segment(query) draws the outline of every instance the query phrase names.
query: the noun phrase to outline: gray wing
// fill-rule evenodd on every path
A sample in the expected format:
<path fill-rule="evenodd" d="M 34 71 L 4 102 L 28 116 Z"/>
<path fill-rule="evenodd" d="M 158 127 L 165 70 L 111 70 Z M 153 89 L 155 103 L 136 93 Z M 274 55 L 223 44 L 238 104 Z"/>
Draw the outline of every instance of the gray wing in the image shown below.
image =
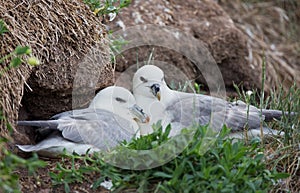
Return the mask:
<path fill-rule="evenodd" d="M 86 143 L 91 144 L 101 149 L 107 149 L 113 147 L 117 145 L 122 141 L 126 140 L 127 141 L 131 140 L 135 135 L 133 127 L 131 124 L 131 122 L 111 112 L 103 110 L 95 110 L 91 109 L 82 113 L 80 112 L 75 112 L 72 116 L 68 116 L 60 119 L 71 119 L 70 121 L 61 123 L 57 129 L 61 130 L 64 138 L 80 143 Z"/>
<path fill-rule="evenodd" d="M 82 119 L 80 118 L 86 119 L 87 116 L 91 117 L 95 117 L 97 113 L 97 111 L 100 112 L 104 112 L 102 111 L 108 112 L 108 111 L 100 109 L 84 108 L 86 109 L 77 109 L 64 112 L 57 114 L 51 117 L 51 119 L 56 119 L 54 120 L 60 119 L 75 118 Z"/>
<path fill-rule="evenodd" d="M 75 110 L 69 110 L 71 111 L 62 112 L 52 116 L 50 119 L 56 120 L 62 117 L 72 116 L 73 115 L 73 111 L 75 111 Z M 81 109 L 84 110 L 86 109 Z M 76 112 L 77 111 L 79 110 L 76 110 Z"/>
<path fill-rule="evenodd" d="M 209 123 L 210 121 L 211 113 L 211 109 L 206 101 L 199 100 L 200 103 L 198 104 L 195 103 L 195 98 L 192 94 L 190 96 L 178 99 L 169 103 L 166 108 L 166 114 L 167 112 L 169 119 L 170 117 L 170 122 L 176 125 L 180 125 L 183 127 L 188 127 L 192 125 L 194 123 L 198 123 L 201 125 L 205 125 Z"/>
<path fill-rule="evenodd" d="M 250 105 L 249 111 L 248 122 L 247 120 L 247 105 L 241 101 L 235 103 L 231 103 L 226 101 L 219 98 L 209 96 L 205 95 L 193 94 L 188 94 L 186 93 L 181 95 L 178 99 L 170 102 L 166 109 L 167 112 L 171 118 L 171 122 L 179 123 L 186 127 L 190 126 L 194 123 L 197 123 L 201 125 L 205 125 L 210 123 L 214 130 L 219 131 L 224 124 L 229 127 L 234 131 L 242 130 L 245 126 L 247 122 L 248 123 L 249 129 L 258 128 L 260 124 L 260 113 L 256 107 Z"/>
<path fill-rule="evenodd" d="M 228 103 L 227 106 L 226 111 L 225 124 L 234 131 L 243 130 L 247 125 L 249 130 L 250 129 L 256 129 L 260 127 L 261 120 L 261 114 L 259 110 L 255 107 L 251 105 L 249 107 L 249 111 L 248 109 L 248 105 L 245 103 L 241 101 L 237 101 L 237 102 Z M 262 117 L 263 120 L 265 118 L 263 117 Z"/>
<path fill-rule="evenodd" d="M 135 135 L 133 127 L 130 121 L 123 118 L 111 112 L 105 110 L 99 109 L 94 109 L 88 108 L 87 109 L 75 110 L 61 113 L 52 117 L 57 119 L 56 120 L 42 121 L 43 125 L 40 121 L 23 121 L 23 126 L 25 122 L 29 123 L 26 125 L 39 126 L 43 126 L 47 125 L 47 122 L 55 122 L 56 127 L 51 127 L 51 129 L 56 129 L 61 131 L 64 138 L 73 142 L 78 143 L 86 143 L 91 144 L 100 149 L 106 150 L 117 145 L 122 141 L 126 140 L 127 141 L 131 140 Z"/>
<path fill-rule="evenodd" d="M 60 113 L 53 116 L 52 116 L 50 120 L 36 120 L 22 121 L 18 121 L 17 124 L 21 126 L 28 126 L 39 127 L 37 130 L 43 134 L 47 134 L 49 130 L 57 130 L 59 125 L 65 122 L 69 122 L 73 119 L 86 119 L 86 117 L 89 117 L 94 118 L 92 117 L 96 115 L 95 110 L 87 109 L 81 109 L 79 110 L 73 110 L 65 112 Z"/>
<path fill-rule="evenodd" d="M 118 145 L 122 141 L 126 140 L 127 141 L 131 140 L 135 135 L 133 127 L 130 121 L 123 118 L 111 112 L 105 110 L 99 109 L 85 109 L 81 110 L 74 110 L 71 114 L 69 113 L 62 114 L 59 119 L 60 121 L 58 128 L 62 133 L 63 137 L 69 140 L 79 143 L 86 143 L 91 144 L 98 148 L 105 150 Z"/>

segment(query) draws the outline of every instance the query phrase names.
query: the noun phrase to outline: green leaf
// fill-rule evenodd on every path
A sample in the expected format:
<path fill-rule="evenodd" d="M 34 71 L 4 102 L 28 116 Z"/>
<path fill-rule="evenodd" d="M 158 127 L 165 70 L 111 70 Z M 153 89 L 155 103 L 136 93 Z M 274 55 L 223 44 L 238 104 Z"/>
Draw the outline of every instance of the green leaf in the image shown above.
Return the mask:
<path fill-rule="evenodd" d="M 162 172 L 159 171 L 152 174 L 154 175 L 152 176 L 165 178 L 170 178 L 170 180 L 173 176 L 164 172 Z"/>
<path fill-rule="evenodd" d="M 31 52 L 29 47 L 27 46 L 21 47 L 23 46 L 17 46 L 17 47 L 14 52 L 18 55 L 21 55 L 26 54 Z"/>
<path fill-rule="evenodd" d="M 10 67 L 14 67 L 14 68 L 19 66 L 22 62 L 22 60 L 18 57 L 16 57 L 12 59 L 10 63 Z"/>
<path fill-rule="evenodd" d="M 68 184 L 68 183 L 65 182 L 64 185 L 64 189 L 66 193 L 69 193 L 70 192 L 70 188 Z"/>
<path fill-rule="evenodd" d="M 282 179 L 290 177 L 290 174 L 288 173 L 276 173 L 278 174 L 273 174 L 275 180 Z"/>
<path fill-rule="evenodd" d="M 9 31 L 6 26 L 3 20 L 0 20 L 0 35 L 2 35 L 6 32 L 10 32 Z"/>
<path fill-rule="evenodd" d="M 164 141 L 167 140 L 171 130 L 171 125 L 169 124 L 166 128 L 163 134 L 162 133 L 162 138 Z"/>
<path fill-rule="evenodd" d="M 264 158 L 264 154 L 260 153 L 261 154 L 257 154 L 254 159 L 256 160 L 254 161 L 260 161 Z"/>
<path fill-rule="evenodd" d="M 99 187 L 104 180 L 105 180 L 105 177 L 101 177 L 97 179 L 92 185 L 92 189 L 94 190 Z"/>

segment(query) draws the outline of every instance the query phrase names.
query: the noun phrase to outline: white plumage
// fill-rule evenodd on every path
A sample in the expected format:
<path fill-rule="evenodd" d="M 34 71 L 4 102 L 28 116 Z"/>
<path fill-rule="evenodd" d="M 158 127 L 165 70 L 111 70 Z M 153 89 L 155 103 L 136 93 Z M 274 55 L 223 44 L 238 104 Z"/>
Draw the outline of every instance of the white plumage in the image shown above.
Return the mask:
<path fill-rule="evenodd" d="M 137 106 L 133 96 L 127 89 L 120 87 L 112 86 L 101 90 L 95 97 L 88 108 L 64 112 L 53 116 L 51 120 L 29 121 L 19 121 L 18 125 L 42 127 L 43 132 L 51 130 L 55 130 L 47 138 L 35 145 L 16 145 L 22 150 L 26 152 L 37 152 L 45 156 L 52 157 L 62 153 L 63 149 L 70 153 L 75 152 L 79 154 L 84 154 L 89 148 L 91 152 L 103 150 L 108 150 L 114 147 L 124 140 L 129 141 L 134 137 L 139 135 L 139 128 L 136 121 L 145 122 L 149 121 L 148 117 L 141 108 Z"/>
<path fill-rule="evenodd" d="M 172 90 L 168 87 L 164 79 L 164 74 L 161 69 L 153 65 L 146 65 L 138 69 L 133 78 L 133 93 L 138 105 L 140 105 L 150 117 L 150 124 L 141 124 L 141 134 L 144 135 L 152 132 L 152 128 L 151 125 L 161 119 L 163 127 L 166 127 L 170 123 L 172 127 L 171 136 L 179 134 L 182 129 L 191 126 L 193 123 L 203 125 L 209 124 L 214 131 L 219 132 L 224 124 L 231 129 L 231 135 L 239 138 L 243 137 L 245 127 L 248 127 L 248 136 L 256 136 L 260 135 L 261 116 L 266 122 L 281 117 L 282 112 L 277 110 L 271 110 L 263 109 L 261 114 L 260 110 L 253 106 L 249 106 L 249 112 L 248 109 L 248 105 L 241 101 L 233 102 L 228 102 L 222 99 L 206 95 L 180 92 Z M 270 134 L 276 134 L 278 132 L 267 127 L 263 127 L 263 132 L 265 135 Z"/>

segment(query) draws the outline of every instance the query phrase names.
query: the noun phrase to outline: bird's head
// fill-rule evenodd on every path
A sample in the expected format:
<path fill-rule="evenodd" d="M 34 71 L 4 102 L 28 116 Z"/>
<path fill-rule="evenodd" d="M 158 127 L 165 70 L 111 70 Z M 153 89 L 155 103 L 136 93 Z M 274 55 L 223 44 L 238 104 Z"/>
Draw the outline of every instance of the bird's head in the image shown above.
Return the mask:
<path fill-rule="evenodd" d="M 136 70 L 138 71 L 134 74 L 133 81 L 133 91 L 134 95 L 141 95 L 145 97 L 151 98 L 155 98 L 159 100 L 161 100 L 162 91 L 162 87 L 166 86 L 166 84 L 164 78 L 164 73 L 159 67 L 152 65 L 146 65 Z"/>
<path fill-rule="evenodd" d="M 127 119 L 131 118 L 137 122 L 144 123 L 148 123 L 149 121 L 149 116 L 143 112 L 143 109 L 137 105 L 134 97 L 129 90 L 126 89 L 122 87 L 114 86 L 110 86 L 100 91 L 94 98 L 90 105 L 90 108 L 99 109 L 103 109 L 114 113 L 122 117 Z"/>

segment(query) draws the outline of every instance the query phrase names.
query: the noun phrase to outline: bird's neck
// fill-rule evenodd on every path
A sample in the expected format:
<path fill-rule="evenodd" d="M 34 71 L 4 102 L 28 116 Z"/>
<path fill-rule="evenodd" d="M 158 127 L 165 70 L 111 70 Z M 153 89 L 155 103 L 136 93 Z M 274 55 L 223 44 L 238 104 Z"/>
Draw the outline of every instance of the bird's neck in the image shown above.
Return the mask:
<path fill-rule="evenodd" d="M 145 124 L 140 123 L 139 126 L 139 132 L 140 130 L 139 134 L 142 135 L 147 135 L 153 133 L 153 130 L 151 125 L 149 124 L 151 123 Z"/>
<path fill-rule="evenodd" d="M 171 90 L 167 85 L 163 85 L 161 91 L 161 100 L 160 102 L 166 106 L 170 105 L 169 102 L 172 101 L 176 98 L 176 94 L 175 93 L 176 91 Z"/>

